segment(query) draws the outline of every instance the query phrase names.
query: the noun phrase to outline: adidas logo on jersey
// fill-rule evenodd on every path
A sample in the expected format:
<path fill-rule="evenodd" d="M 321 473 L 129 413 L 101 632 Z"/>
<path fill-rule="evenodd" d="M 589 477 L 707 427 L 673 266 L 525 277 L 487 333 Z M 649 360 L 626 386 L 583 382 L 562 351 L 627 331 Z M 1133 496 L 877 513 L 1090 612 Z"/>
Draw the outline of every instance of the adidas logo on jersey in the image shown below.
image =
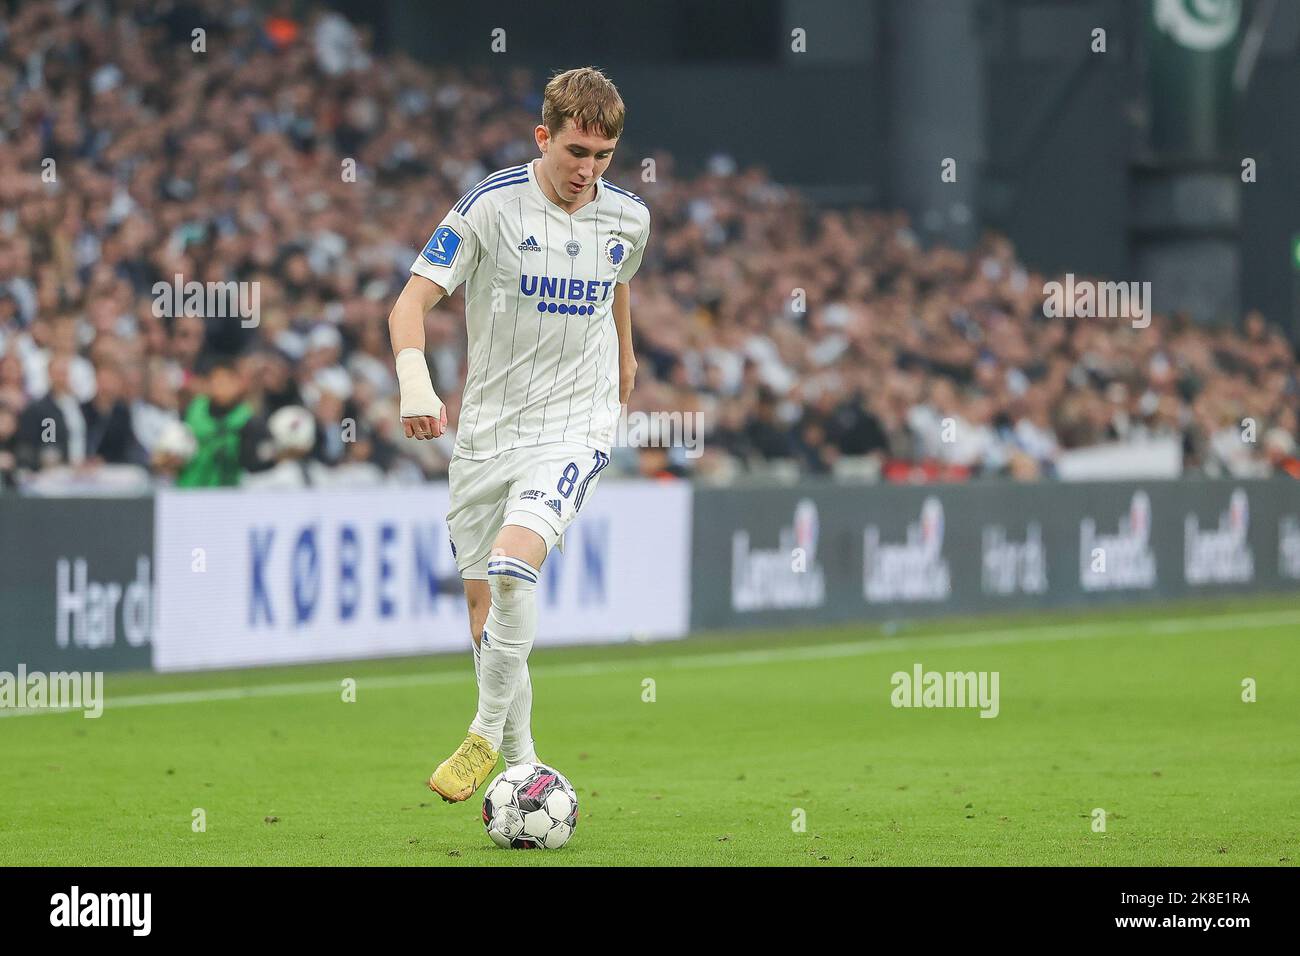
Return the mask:
<path fill-rule="evenodd" d="M 537 252 L 542 251 L 534 236 L 530 235 L 526 240 L 519 244 L 518 249 L 521 251 L 532 251 Z"/>
<path fill-rule="evenodd" d="M 557 499 L 550 499 L 546 503 L 559 517 L 561 514 L 561 502 Z"/>

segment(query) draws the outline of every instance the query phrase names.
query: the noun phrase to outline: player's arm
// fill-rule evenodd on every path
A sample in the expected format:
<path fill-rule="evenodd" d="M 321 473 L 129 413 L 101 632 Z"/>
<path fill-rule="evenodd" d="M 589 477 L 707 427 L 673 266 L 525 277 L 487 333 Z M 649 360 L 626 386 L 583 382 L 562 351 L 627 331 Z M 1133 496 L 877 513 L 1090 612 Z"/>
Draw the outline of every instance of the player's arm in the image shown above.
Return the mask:
<path fill-rule="evenodd" d="M 406 436 L 421 439 L 437 438 L 443 434 L 447 420 L 445 406 L 434 392 L 424 354 L 424 317 L 432 306 L 457 289 L 474 271 L 480 259 L 479 235 L 492 235 L 493 226 L 485 203 L 464 207 L 469 218 L 453 208 L 436 229 L 410 268 L 411 275 L 389 317 L 390 338 L 395 355 L 401 398 L 401 416 Z"/>
<path fill-rule="evenodd" d="M 418 274 L 412 274 L 399 296 L 388 318 L 391 343 L 395 357 L 400 394 L 400 417 L 407 438 L 428 439 L 441 437 L 447 422 L 446 407 L 434 391 L 424 352 L 425 342 L 424 319 L 429 310 L 447 295 L 445 290 L 435 282 Z"/>
<path fill-rule="evenodd" d="M 647 211 L 643 232 L 637 245 L 622 263 L 616 283 L 612 311 L 614 316 L 619 349 L 619 402 L 626 406 L 633 388 L 637 365 L 633 347 L 630 302 L 630 282 L 639 269 L 650 234 L 650 224 Z"/>
<path fill-rule="evenodd" d="M 619 400 L 621 405 L 627 405 L 634 385 L 637 363 L 633 350 L 630 304 L 630 287 L 628 283 L 616 282 L 612 309 L 614 317 L 619 349 Z"/>

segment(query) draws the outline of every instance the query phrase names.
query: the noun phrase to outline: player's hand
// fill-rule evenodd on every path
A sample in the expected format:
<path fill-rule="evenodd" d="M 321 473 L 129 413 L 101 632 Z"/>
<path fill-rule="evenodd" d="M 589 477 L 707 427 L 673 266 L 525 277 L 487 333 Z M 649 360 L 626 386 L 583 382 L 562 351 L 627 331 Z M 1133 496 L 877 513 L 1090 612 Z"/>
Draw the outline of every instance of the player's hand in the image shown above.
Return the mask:
<path fill-rule="evenodd" d="M 446 406 L 434 391 L 423 351 L 414 347 L 407 347 L 400 350 L 394 359 L 399 387 L 399 414 L 405 437 L 426 440 L 441 437 L 447 424 Z"/>
<path fill-rule="evenodd" d="M 627 405 L 634 386 L 635 377 L 638 365 L 636 358 L 620 358 L 619 395 L 620 405 Z"/>
<path fill-rule="evenodd" d="M 414 416 L 401 419 L 405 437 L 426 440 L 441 437 L 445 430 L 447 422 L 447 414 L 446 405 L 442 404 L 438 418 L 427 416 Z"/>

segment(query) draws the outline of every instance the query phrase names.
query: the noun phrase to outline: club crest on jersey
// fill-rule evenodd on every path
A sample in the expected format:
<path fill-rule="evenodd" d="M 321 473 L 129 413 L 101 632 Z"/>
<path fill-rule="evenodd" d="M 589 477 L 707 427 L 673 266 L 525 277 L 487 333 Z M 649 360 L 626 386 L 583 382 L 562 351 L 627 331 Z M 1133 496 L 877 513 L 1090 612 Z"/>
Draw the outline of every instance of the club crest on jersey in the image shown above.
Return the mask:
<path fill-rule="evenodd" d="M 447 267 L 451 265 L 456 255 L 462 240 L 461 236 L 448 226 L 440 226 L 431 237 L 422 252 L 423 257 L 433 265 Z"/>
<path fill-rule="evenodd" d="M 529 251 L 538 252 L 542 251 L 540 246 L 533 235 L 529 235 L 517 248 L 521 251 Z"/>
<path fill-rule="evenodd" d="M 612 265 L 617 266 L 621 265 L 626 256 L 626 245 L 623 239 L 617 236 L 613 236 L 606 240 L 604 248 L 604 252 L 607 259 Z"/>
<path fill-rule="evenodd" d="M 579 255 L 581 248 L 580 243 L 575 240 L 570 240 L 565 245 L 565 251 L 571 258 L 575 258 Z"/>

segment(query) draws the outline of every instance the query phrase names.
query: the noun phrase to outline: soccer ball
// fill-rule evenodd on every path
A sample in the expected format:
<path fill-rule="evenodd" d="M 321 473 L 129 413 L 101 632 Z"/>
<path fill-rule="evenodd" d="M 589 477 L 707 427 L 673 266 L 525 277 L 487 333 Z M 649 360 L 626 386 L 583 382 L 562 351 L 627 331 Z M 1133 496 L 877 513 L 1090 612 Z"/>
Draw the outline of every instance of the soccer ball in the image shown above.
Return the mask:
<path fill-rule="evenodd" d="M 577 797 L 569 781 L 556 770 L 541 764 L 519 764 L 501 773 L 490 783 L 485 792 L 482 815 L 489 836 L 499 847 L 522 849 L 556 849 L 567 843 L 577 825 L 578 815 Z"/>

